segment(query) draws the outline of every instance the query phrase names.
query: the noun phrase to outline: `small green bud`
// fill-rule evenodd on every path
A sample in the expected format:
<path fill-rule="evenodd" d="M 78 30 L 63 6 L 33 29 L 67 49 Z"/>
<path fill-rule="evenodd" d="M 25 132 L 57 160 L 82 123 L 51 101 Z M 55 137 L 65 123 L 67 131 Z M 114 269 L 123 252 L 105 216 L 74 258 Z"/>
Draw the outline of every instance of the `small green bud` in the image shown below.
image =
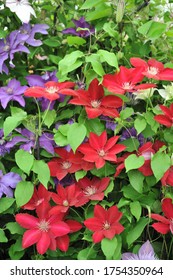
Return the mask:
<path fill-rule="evenodd" d="M 116 22 L 119 23 L 121 22 L 124 15 L 125 5 L 125 0 L 118 0 L 117 8 L 116 17 Z"/>

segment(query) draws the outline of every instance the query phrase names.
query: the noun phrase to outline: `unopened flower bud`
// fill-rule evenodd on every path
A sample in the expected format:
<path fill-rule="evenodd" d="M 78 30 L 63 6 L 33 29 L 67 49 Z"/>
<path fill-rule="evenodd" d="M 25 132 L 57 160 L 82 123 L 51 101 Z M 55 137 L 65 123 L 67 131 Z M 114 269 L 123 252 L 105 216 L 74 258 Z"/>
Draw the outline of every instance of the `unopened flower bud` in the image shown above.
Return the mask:
<path fill-rule="evenodd" d="M 124 14 L 125 6 L 125 0 L 118 0 L 117 8 L 116 17 L 116 22 L 119 23 L 121 22 Z"/>

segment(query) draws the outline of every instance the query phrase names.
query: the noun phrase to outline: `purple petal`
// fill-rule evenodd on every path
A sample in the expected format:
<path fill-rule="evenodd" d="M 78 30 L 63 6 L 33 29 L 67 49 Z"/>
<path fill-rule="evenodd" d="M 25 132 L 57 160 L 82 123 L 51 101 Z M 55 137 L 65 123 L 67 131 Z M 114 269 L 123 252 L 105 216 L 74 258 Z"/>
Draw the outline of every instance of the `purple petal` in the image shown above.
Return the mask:
<path fill-rule="evenodd" d="M 138 256 L 137 255 L 137 254 L 132 253 L 128 252 L 127 253 L 123 253 L 122 256 L 122 260 L 139 260 Z"/>
<path fill-rule="evenodd" d="M 155 258 L 155 253 L 153 248 L 148 239 L 141 247 L 139 250 L 138 255 L 139 255 L 139 259 L 148 260 L 156 259 Z"/>
<path fill-rule="evenodd" d="M 32 149 L 35 145 L 35 141 L 29 141 L 28 143 L 24 144 L 23 143 L 20 147 L 20 149 L 22 149 L 29 152 L 31 151 L 31 147 Z"/>
<path fill-rule="evenodd" d="M 0 99 L 1 104 L 4 109 L 6 108 L 10 100 L 11 101 L 12 100 L 12 96 L 8 95 L 7 95 L 3 98 L 2 99 L 2 95 Z"/>
<path fill-rule="evenodd" d="M 23 179 L 20 177 L 21 176 L 13 172 L 10 172 L 6 174 L 1 178 L 1 183 L 6 186 L 8 187 L 9 185 L 11 188 L 15 188 L 18 182 L 19 182 Z"/>
<path fill-rule="evenodd" d="M 45 81 L 44 80 L 41 76 L 37 75 L 28 75 L 30 76 L 26 76 L 26 79 L 29 85 L 29 86 L 33 87 L 31 86 L 42 86 L 40 87 L 44 86 Z"/>
<path fill-rule="evenodd" d="M 25 138 L 20 136 L 16 136 L 12 138 L 6 145 L 7 148 L 11 148 L 15 146 L 17 143 L 22 142 L 28 142 L 28 139 Z"/>
<path fill-rule="evenodd" d="M 44 133 L 39 139 L 40 147 L 44 148 L 46 151 L 52 154 L 54 154 L 54 144 L 56 143 L 54 143 L 52 134 L 46 133 Z"/>
<path fill-rule="evenodd" d="M 0 56 L 0 72 L 2 73 L 4 66 L 4 61 L 8 59 L 8 53 L 4 53 L 4 54 Z"/>
<path fill-rule="evenodd" d="M 68 28 L 61 31 L 63 32 L 61 33 L 66 34 L 79 35 L 77 31 L 76 33 L 76 30 L 73 28 Z"/>
<path fill-rule="evenodd" d="M 12 100 L 16 101 L 23 107 L 25 107 L 25 101 L 23 97 L 21 96 L 13 96 Z"/>
<path fill-rule="evenodd" d="M 1 191 L 0 191 L 2 195 L 3 193 L 8 197 L 13 197 L 13 192 L 11 188 L 10 187 L 0 183 L 0 187 Z"/>

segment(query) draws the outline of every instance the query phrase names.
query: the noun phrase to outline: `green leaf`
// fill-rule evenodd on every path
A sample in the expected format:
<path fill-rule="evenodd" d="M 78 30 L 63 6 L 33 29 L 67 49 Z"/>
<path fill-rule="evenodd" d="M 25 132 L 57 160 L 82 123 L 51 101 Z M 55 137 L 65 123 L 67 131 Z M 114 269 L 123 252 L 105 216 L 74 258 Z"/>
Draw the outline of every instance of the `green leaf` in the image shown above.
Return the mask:
<path fill-rule="evenodd" d="M 15 200 L 14 198 L 2 197 L 0 200 L 0 214 L 4 212 L 11 207 Z"/>
<path fill-rule="evenodd" d="M 133 226 L 132 230 L 129 230 L 127 234 L 126 241 L 127 239 L 128 246 L 129 246 L 140 237 L 144 230 L 144 229 L 148 223 L 149 222 L 147 218 L 143 217 L 141 218 L 140 219 L 135 226 Z"/>
<path fill-rule="evenodd" d="M 40 182 L 41 183 L 46 187 L 47 187 L 47 185 L 50 179 L 50 171 L 48 165 L 42 160 L 35 160 L 32 168 L 33 172 L 37 174 L 38 175 L 38 179 Z"/>
<path fill-rule="evenodd" d="M 113 22 L 107 22 L 103 25 L 103 29 L 107 34 L 108 32 L 109 36 L 114 37 L 112 38 L 118 37 L 118 33 L 115 29 L 114 30 L 115 26 Z"/>
<path fill-rule="evenodd" d="M 4 122 L 3 126 L 4 132 L 4 137 L 8 136 L 22 121 L 23 120 L 26 118 L 27 114 L 27 113 L 22 110 L 23 111 L 19 114 L 12 116 L 7 117 Z"/>
<path fill-rule="evenodd" d="M 17 241 L 11 246 L 10 247 L 9 251 L 9 255 L 12 260 L 17 260 L 21 259 L 25 252 L 23 248 L 22 247 L 22 237 L 19 236 L 17 239 Z"/>
<path fill-rule="evenodd" d="M 83 52 L 82 52 L 78 50 L 75 51 L 69 54 L 65 55 L 65 57 L 61 60 L 59 62 L 59 73 L 60 71 L 61 75 L 64 75 L 72 71 L 81 66 L 82 62 L 83 61 L 77 60 L 80 58 L 84 56 Z"/>
<path fill-rule="evenodd" d="M 96 257 L 97 253 L 93 248 L 87 247 L 89 248 L 86 248 L 82 250 L 78 253 L 77 258 L 79 260 L 88 260 L 95 259 Z"/>
<path fill-rule="evenodd" d="M 140 27 L 138 28 L 138 32 L 142 34 L 148 38 L 149 39 L 153 40 L 158 38 L 166 31 L 167 25 L 167 24 L 159 22 L 152 21 L 148 21 L 148 22 L 144 24 Z"/>
<path fill-rule="evenodd" d="M 112 259 L 112 255 L 113 256 L 117 246 L 117 240 L 116 235 L 115 237 L 111 239 L 107 239 L 107 238 L 102 239 L 101 244 L 101 248 L 103 252 L 106 257 L 107 261 L 108 259 Z"/>
<path fill-rule="evenodd" d="M 8 240 L 6 236 L 5 235 L 4 231 L 1 229 L 0 230 L 0 243 L 4 243 L 8 242 Z"/>
<path fill-rule="evenodd" d="M 111 193 L 113 191 L 114 187 L 114 182 L 115 181 L 111 180 L 108 186 L 104 192 L 105 196 L 107 197 L 109 193 Z"/>
<path fill-rule="evenodd" d="M 55 47 L 60 46 L 60 44 L 59 37 L 52 37 L 49 39 L 45 39 L 43 42 L 44 44 L 50 47 Z"/>
<path fill-rule="evenodd" d="M 25 173 L 29 175 L 29 174 L 34 162 L 34 156 L 28 152 L 24 150 L 21 149 L 19 150 L 15 153 L 15 160 L 19 168 L 25 172 Z"/>
<path fill-rule="evenodd" d="M 61 147 L 68 145 L 68 141 L 66 136 L 65 136 L 59 131 L 57 131 L 54 136 L 54 140 L 57 145 Z"/>
<path fill-rule="evenodd" d="M 95 11 L 89 12 L 86 14 L 86 21 L 90 21 L 98 19 L 105 17 L 109 17 L 111 15 L 112 11 L 113 10 L 109 7 L 105 5 L 100 5 L 99 8 L 98 7 Z"/>
<path fill-rule="evenodd" d="M 91 55 L 86 57 L 86 63 L 89 63 L 90 62 L 92 66 L 94 71 L 100 76 L 103 76 L 105 73 L 100 60 L 100 56 L 97 54 L 91 54 Z"/>
<path fill-rule="evenodd" d="M 15 195 L 17 206 L 20 207 L 26 204 L 31 198 L 33 194 L 34 190 L 34 186 L 31 182 L 25 181 L 21 181 L 23 182 L 19 182 L 16 187 L 15 191 Z"/>
<path fill-rule="evenodd" d="M 114 53 L 106 51 L 107 50 L 102 50 L 100 49 L 97 53 L 100 57 L 101 62 L 106 62 L 110 65 L 116 68 L 116 69 L 120 68 L 118 66 L 118 61 L 116 55 Z"/>
<path fill-rule="evenodd" d="M 138 202 L 140 201 L 133 201 L 135 202 L 131 202 L 130 205 L 130 210 L 132 214 L 136 219 L 138 222 L 141 216 L 142 208 L 140 203 Z"/>
<path fill-rule="evenodd" d="M 106 177 L 111 175 L 115 173 L 115 167 L 111 164 L 108 162 L 106 162 L 106 163 L 103 167 L 99 169 L 95 168 L 91 170 L 91 173 L 96 176 L 99 177 Z"/>
<path fill-rule="evenodd" d="M 101 134 L 104 130 L 105 128 L 103 123 L 101 123 L 101 121 L 97 118 L 95 119 L 86 119 L 85 123 L 86 129 L 87 127 L 88 132 L 92 132 L 97 134 Z"/>
<path fill-rule="evenodd" d="M 121 145 L 122 144 L 126 146 L 126 151 L 131 152 L 136 151 L 134 150 L 138 149 L 139 145 L 139 141 L 135 138 L 132 137 L 123 141 L 121 141 Z"/>
<path fill-rule="evenodd" d="M 145 119 L 143 118 L 137 118 L 136 120 L 135 118 L 134 125 L 134 126 L 138 134 L 139 134 L 145 129 L 147 124 Z"/>
<path fill-rule="evenodd" d="M 139 156 L 139 157 L 134 154 L 131 155 L 127 158 L 125 160 L 125 164 L 126 172 L 128 172 L 128 171 L 133 169 L 137 169 L 143 165 L 145 161 L 144 157 L 143 156 Z"/>
<path fill-rule="evenodd" d="M 91 0 L 86 0 L 84 4 L 82 5 L 80 9 L 88 9 L 94 7 L 99 4 L 103 2 L 105 2 L 105 0 L 93 0 L 95 1 Z"/>
<path fill-rule="evenodd" d="M 151 168 L 153 172 L 155 177 L 157 180 L 158 181 L 162 178 L 164 174 L 170 166 L 171 165 L 171 161 L 169 156 L 167 154 L 158 152 L 156 154 L 155 153 L 151 159 Z"/>
<path fill-rule="evenodd" d="M 78 147 L 83 141 L 85 137 L 87 132 L 86 127 L 82 124 L 77 123 L 73 123 L 70 127 L 67 134 L 67 138 L 68 142 L 71 147 L 73 151 L 74 153 Z"/>
<path fill-rule="evenodd" d="M 134 114 L 134 112 L 133 108 L 127 108 L 129 107 L 126 108 L 120 112 L 120 115 L 121 119 L 125 120 L 126 119 L 130 117 L 130 116 Z"/>
<path fill-rule="evenodd" d="M 10 231 L 11 234 L 16 234 L 23 235 L 23 234 L 25 230 L 16 222 L 10 222 L 6 224 L 6 228 Z"/>
<path fill-rule="evenodd" d="M 86 40 L 80 37 L 74 36 L 68 36 L 67 39 L 68 44 L 71 45 L 84 45 L 86 42 Z"/>
<path fill-rule="evenodd" d="M 55 110 L 51 110 L 45 113 L 46 115 L 45 119 L 44 119 L 44 123 L 49 129 L 50 127 L 54 122 L 56 118 L 56 114 L 57 115 Z M 44 114 L 43 117 L 44 118 Z"/>
<path fill-rule="evenodd" d="M 143 184 L 144 178 L 145 178 L 143 174 L 137 170 L 132 170 L 128 172 L 128 176 L 130 181 L 130 183 L 135 190 L 140 193 L 144 192 L 143 191 Z"/>
<path fill-rule="evenodd" d="M 77 182 L 84 177 L 87 173 L 87 171 L 81 170 L 76 172 L 75 173 L 75 178 Z"/>

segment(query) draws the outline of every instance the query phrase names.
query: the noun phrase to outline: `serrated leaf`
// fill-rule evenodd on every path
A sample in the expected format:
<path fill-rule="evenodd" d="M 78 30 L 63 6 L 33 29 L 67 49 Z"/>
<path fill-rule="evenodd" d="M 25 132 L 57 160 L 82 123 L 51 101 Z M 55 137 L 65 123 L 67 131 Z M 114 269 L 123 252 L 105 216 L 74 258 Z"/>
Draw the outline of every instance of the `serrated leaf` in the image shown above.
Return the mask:
<path fill-rule="evenodd" d="M 34 190 L 34 186 L 31 182 L 27 181 L 21 181 L 23 182 L 19 182 L 16 187 L 15 192 L 16 204 L 17 202 L 18 207 L 20 207 L 26 204 L 31 198 L 33 194 Z"/>
<path fill-rule="evenodd" d="M 126 172 L 128 172 L 130 170 L 137 169 L 143 165 L 145 161 L 144 157 L 143 156 L 139 156 L 139 157 L 134 154 L 133 154 L 129 156 L 127 156 L 129 157 L 125 159 L 125 164 Z"/>
<path fill-rule="evenodd" d="M 73 123 L 70 127 L 67 134 L 67 138 L 68 142 L 71 147 L 73 151 L 74 153 L 78 147 L 83 141 L 86 135 L 87 129 L 86 131 L 86 127 L 83 124 Z"/>
<path fill-rule="evenodd" d="M 21 149 L 19 150 L 15 153 L 15 159 L 17 164 L 19 168 L 29 175 L 31 169 L 34 162 L 34 156 L 28 152 L 24 150 Z"/>

